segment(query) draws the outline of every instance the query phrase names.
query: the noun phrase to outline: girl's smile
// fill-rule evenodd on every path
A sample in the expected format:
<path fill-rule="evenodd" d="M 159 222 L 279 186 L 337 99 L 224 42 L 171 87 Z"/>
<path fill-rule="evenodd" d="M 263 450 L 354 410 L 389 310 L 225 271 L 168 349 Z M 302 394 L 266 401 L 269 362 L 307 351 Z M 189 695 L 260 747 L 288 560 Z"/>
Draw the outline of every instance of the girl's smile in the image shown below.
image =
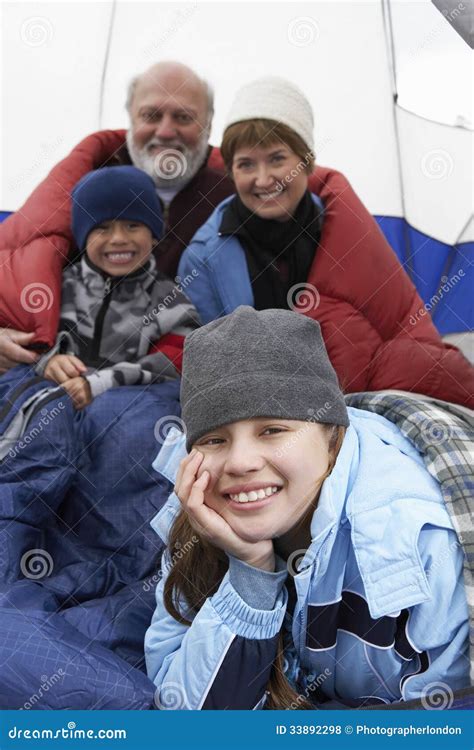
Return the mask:
<path fill-rule="evenodd" d="M 204 457 L 198 473 L 209 472 L 210 480 L 205 493 L 205 504 L 218 512 L 241 538 L 250 542 L 279 536 L 295 525 L 315 499 L 319 488 L 319 480 L 327 469 L 329 457 L 328 442 L 324 426 L 308 422 L 255 418 L 223 426 L 199 439 L 194 446 Z"/>
<path fill-rule="evenodd" d="M 258 483 L 247 490 L 241 490 L 237 492 L 233 492 L 223 493 L 226 499 L 232 507 L 237 506 L 235 510 L 256 510 L 269 504 L 280 491 L 281 487 L 277 485 L 273 484 Z"/>

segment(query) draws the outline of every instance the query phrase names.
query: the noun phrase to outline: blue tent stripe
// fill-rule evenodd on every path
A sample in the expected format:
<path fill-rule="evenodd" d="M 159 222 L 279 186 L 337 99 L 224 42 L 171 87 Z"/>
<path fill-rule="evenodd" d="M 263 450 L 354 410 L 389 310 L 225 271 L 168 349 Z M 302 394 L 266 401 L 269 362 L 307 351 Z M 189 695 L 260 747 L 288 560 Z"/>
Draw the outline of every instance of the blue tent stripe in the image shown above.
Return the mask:
<path fill-rule="evenodd" d="M 403 218 L 382 216 L 375 216 L 376 221 L 401 262 L 410 274 L 440 333 L 444 334 L 474 330 L 474 305 L 472 301 L 474 285 L 474 242 L 463 243 L 453 248 L 413 228 Z M 0 212 L 0 222 L 9 216 L 11 212 Z"/>
<path fill-rule="evenodd" d="M 407 271 L 411 272 L 412 278 L 440 333 L 444 334 L 467 331 L 474 329 L 474 306 L 472 302 L 472 290 L 474 286 L 474 242 L 463 243 L 454 247 L 445 244 L 411 227 L 403 218 L 379 216 L 375 217 L 381 229 Z"/>

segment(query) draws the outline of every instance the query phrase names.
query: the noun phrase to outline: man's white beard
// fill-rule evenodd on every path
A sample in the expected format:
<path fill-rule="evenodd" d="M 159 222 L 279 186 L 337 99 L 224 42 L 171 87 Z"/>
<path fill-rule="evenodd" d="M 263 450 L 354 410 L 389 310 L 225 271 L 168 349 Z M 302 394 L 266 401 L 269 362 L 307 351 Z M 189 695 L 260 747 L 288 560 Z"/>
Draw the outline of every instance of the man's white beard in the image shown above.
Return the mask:
<path fill-rule="evenodd" d="M 181 190 L 194 176 L 204 162 L 208 150 L 209 134 L 207 130 L 203 131 L 196 147 L 191 149 L 180 142 L 163 141 L 157 138 L 152 138 L 142 149 L 135 146 L 131 129 L 128 129 L 126 136 L 127 146 L 133 165 L 147 173 L 153 180 L 157 188 Z M 147 149 L 152 144 L 157 144 L 163 146 L 165 150 L 155 155 L 148 153 Z"/>

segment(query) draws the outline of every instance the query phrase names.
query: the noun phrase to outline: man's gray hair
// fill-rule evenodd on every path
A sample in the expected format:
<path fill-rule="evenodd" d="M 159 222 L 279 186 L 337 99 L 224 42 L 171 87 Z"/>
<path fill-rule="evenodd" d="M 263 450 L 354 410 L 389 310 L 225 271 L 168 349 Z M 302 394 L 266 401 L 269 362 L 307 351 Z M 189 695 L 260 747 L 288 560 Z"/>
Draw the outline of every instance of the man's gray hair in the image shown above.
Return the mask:
<path fill-rule="evenodd" d="M 199 79 L 206 93 L 207 111 L 207 123 L 209 126 L 214 114 L 214 92 L 213 88 L 209 82 L 201 77 L 197 76 Z M 137 85 L 142 78 L 147 72 L 146 70 L 145 72 L 133 77 L 129 83 L 127 89 L 126 102 L 125 104 L 128 114 L 131 115 L 131 108 Z"/>

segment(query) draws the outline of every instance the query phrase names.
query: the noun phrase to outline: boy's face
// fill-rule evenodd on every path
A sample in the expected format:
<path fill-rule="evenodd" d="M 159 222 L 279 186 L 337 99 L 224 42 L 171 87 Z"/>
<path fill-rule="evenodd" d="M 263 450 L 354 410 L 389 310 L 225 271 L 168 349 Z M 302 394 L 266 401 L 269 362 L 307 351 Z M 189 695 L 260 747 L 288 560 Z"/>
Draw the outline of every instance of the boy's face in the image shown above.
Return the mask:
<path fill-rule="evenodd" d="M 89 260 L 110 276 L 124 276 L 132 273 L 144 265 L 150 256 L 153 248 L 153 237 L 150 229 L 142 223 L 128 220 L 110 220 L 96 226 L 87 236 L 86 251 Z"/>
<path fill-rule="evenodd" d="M 255 418 L 230 424 L 210 432 L 192 446 L 205 455 L 197 475 L 207 470 L 211 477 L 205 495 L 205 503 L 219 513 L 244 541 L 253 542 L 279 537 L 296 525 L 313 503 L 318 492 L 321 478 L 328 468 L 329 456 L 327 431 L 320 424 L 275 418 Z"/>

